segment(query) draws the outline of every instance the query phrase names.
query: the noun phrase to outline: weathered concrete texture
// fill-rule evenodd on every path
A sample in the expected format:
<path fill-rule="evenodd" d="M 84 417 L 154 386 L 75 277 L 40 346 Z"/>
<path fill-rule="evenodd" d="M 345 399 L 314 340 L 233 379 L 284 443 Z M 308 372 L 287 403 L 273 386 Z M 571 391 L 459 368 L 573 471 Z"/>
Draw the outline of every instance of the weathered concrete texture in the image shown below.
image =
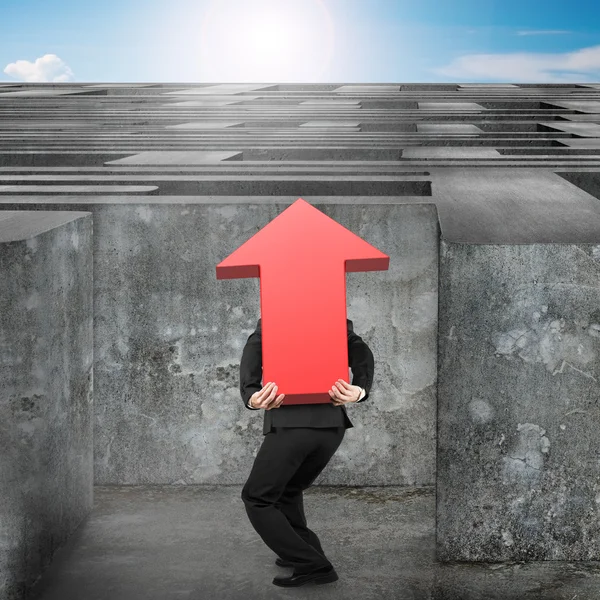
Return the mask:
<path fill-rule="evenodd" d="M 496 561 L 511 560 L 600 560 L 600 495 L 598 435 L 600 428 L 600 245 L 540 245 L 498 246 L 455 244 L 442 240 L 440 254 L 437 493 L 437 555 L 440 560 Z"/>
<path fill-rule="evenodd" d="M 204 121 L 202 122 L 190 122 L 179 124 L 166 126 L 167 129 L 203 130 L 213 129 L 236 128 L 243 127 L 245 122 L 235 121 Z"/>
<path fill-rule="evenodd" d="M 0 220 L 0 279 L 2 286 L 0 297 L 0 599 L 13 600 L 25 598 L 32 584 L 92 508 L 93 492 L 93 407 L 92 400 L 93 352 L 92 277 L 92 216 L 85 212 L 16 211 L 2 214 Z"/>
<path fill-rule="evenodd" d="M 308 100 L 299 102 L 299 105 L 311 105 L 321 107 L 329 107 L 327 106 L 337 107 L 339 106 L 345 108 L 360 108 L 360 100 L 330 99 L 323 99 L 321 100 Z"/>
<path fill-rule="evenodd" d="M 543 127 L 550 129 L 567 132 L 579 136 L 595 138 L 600 137 L 600 125 L 598 124 L 587 122 L 573 123 L 565 121 L 558 121 L 556 122 L 543 122 L 539 123 L 540 129 Z"/>
<path fill-rule="evenodd" d="M 50 89 L 46 88 L 44 89 L 30 89 L 14 91 L 9 91 L 1 90 L 0 93 L 3 97 L 21 97 L 52 96 L 59 96 L 79 94 L 83 93 L 79 90 L 73 89 L 72 90 L 58 89 Z"/>
<path fill-rule="evenodd" d="M 260 441 L 261 414 L 244 410 L 237 389 L 240 351 L 259 314 L 259 281 L 216 281 L 214 266 L 300 196 L 317 206 L 331 206 L 331 214 L 393 257 L 389 273 L 349 274 L 349 315 L 376 355 L 375 395 L 351 414 L 356 426 L 322 480 L 366 485 L 433 483 L 436 422 L 432 388 L 436 382 L 435 319 L 437 315 L 437 221 L 399 205 L 413 204 L 437 213 L 445 240 L 478 244 L 600 243 L 600 205 L 596 177 L 600 156 L 600 138 L 576 137 L 598 123 L 599 86 L 571 84 L 549 86 L 458 84 L 202 84 L 73 85 L 20 83 L 3 87 L 0 96 L 0 185 L 18 185 L 19 194 L 0 194 L 0 209 L 93 210 L 97 281 L 95 326 L 102 336 L 95 347 L 102 370 L 96 423 L 99 440 L 95 469 L 105 482 L 241 483 L 247 476 Z M 360 555 L 362 589 L 344 595 L 382 597 L 381 589 L 391 587 L 391 597 L 480 598 L 472 577 L 478 573 L 486 586 L 481 597 L 507 599 L 505 580 L 471 566 L 461 571 L 434 570 L 432 587 L 421 587 L 413 571 L 392 579 L 411 552 L 397 552 L 389 542 L 400 521 L 395 514 L 387 522 L 393 532 L 372 521 L 373 536 L 358 530 L 357 543 L 385 540 L 386 557 L 396 558 L 379 582 L 375 568 Z M 536 435 L 559 447 L 555 412 L 547 419 L 545 405 L 526 405 L 528 412 L 511 423 L 513 457 L 520 457 L 519 436 Z M 578 509 L 589 507 L 590 488 L 565 488 L 566 505 L 558 504 L 555 478 L 544 482 L 557 507 L 557 549 L 563 551 Z M 562 600 L 573 600 L 576 573 L 557 568 L 513 593 L 518 600 L 556 590 Z M 245 127 L 219 132 L 186 130 L 187 124 L 207 121 L 243 122 Z M 343 536 L 357 515 L 335 503 L 325 516 L 342 515 Z M 586 376 L 571 369 L 578 361 L 570 359 L 550 381 Z M 229 589 L 230 573 L 215 570 L 210 590 Z M 128 562 L 140 573 L 138 548 L 112 561 Z M 589 397 L 568 386 L 566 397 L 572 407 Z M 522 391 L 538 390 L 522 381 L 528 370 L 510 371 Z M 514 535 L 534 526 L 519 512 L 506 523 L 526 523 Z M 592 281 L 589 288 L 568 288 L 570 301 L 578 303 L 577 290 L 598 289 Z M 543 476 L 557 478 L 564 463 L 558 462 Z M 135 186 L 156 186 L 142 197 L 133 193 Z M 206 526 L 213 526 L 222 514 L 210 513 Z M 569 443 L 559 458 L 580 450 Z M 113 196 L 92 194 L 103 184 Z M 519 573 L 511 567 L 497 573 L 510 577 Z M 597 549 L 598 535 L 590 538 L 589 551 Z M 482 382 L 475 362 L 475 392 Z M 583 556 L 585 550 L 578 537 L 573 544 Z M 470 343 L 475 348 L 487 347 L 484 340 Z M 592 512 L 582 519 L 588 532 Z M 153 531 L 162 544 L 165 530 Z M 519 482 L 510 480 L 508 489 L 511 494 Z M 590 436 L 587 420 L 581 435 Z M 107 591 L 105 574 L 99 593 Z M 533 519 L 540 507 L 532 501 Z"/>
<path fill-rule="evenodd" d="M 509 89 L 513 92 L 519 89 L 517 85 L 513 84 L 503 83 L 468 83 L 466 84 L 458 84 L 457 86 L 458 90 L 463 89 L 469 90 L 474 89 L 481 91 L 490 90 L 495 92 L 499 89 Z"/>
<path fill-rule="evenodd" d="M 115 160 L 107 161 L 105 165 L 194 165 L 212 163 L 231 160 L 241 160 L 242 156 L 241 152 L 198 151 L 197 151 L 145 151 L 123 158 Z"/>
<path fill-rule="evenodd" d="M 321 172 L 318 177 L 298 173 L 299 167 L 276 166 L 277 175 L 263 175 L 259 181 L 251 181 L 253 165 L 237 160 L 219 164 L 219 168 L 227 167 L 227 173 L 220 177 L 204 170 L 217 168 L 209 164 L 200 166 L 197 172 L 169 165 L 162 167 L 135 167 L 146 171 L 131 174 L 119 165 L 100 174 L 94 169 L 74 175 L 47 173 L 43 182 L 47 184 L 65 177 L 86 179 L 92 181 L 104 176 L 114 182 L 126 180 L 131 184 L 143 182 L 161 187 L 165 197 L 146 196 L 147 203 L 175 204 L 284 203 L 294 202 L 299 196 L 284 196 L 285 190 L 304 189 L 303 198 L 310 202 L 363 203 L 368 206 L 372 202 L 395 204 L 434 202 L 437 206 L 441 231 L 446 239 L 456 242 L 504 244 L 537 243 L 600 243 L 600 201 L 600 189 L 595 172 L 576 171 L 572 168 L 562 176 L 543 169 L 522 168 L 508 171 L 503 168 L 460 168 L 423 166 L 427 171 L 405 171 L 393 176 L 374 177 L 366 164 L 356 164 L 351 176 L 340 174 L 333 177 Z M 40 194 L 39 200 L 32 195 L 14 196 L 0 194 L 0 207 L 18 208 L 20 204 L 50 201 Z M 116 194 L 112 197 L 99 195 L 93 198 L 93 203 L 132 203 L 133 198 Z M 66 194 L 56 194 L 56 201 L 63 204 L 91 200 L 84 194 L 78 199 Z M 12 175 L 0 175 L 0 181 L 23 180 L 29 176 L 16 169 Z M 243 191 L 252 192 L 256 188 L 250 196 L 240 196 Z M 280 192 L 270 196 L 275 186 Z M 354 181 L 345 181 L 352 176 Z"/>
<path fill-rule="evenodd" d="M 94 84 L 83 84 L 82 87 L 87 88 L 94 88 L 98 87 L 103 88 L 121 88 L 125 89 L 134 88 L 141 88 L 154 87 L 158 84 L 136 83 L 98 83 Z"/>
<path fill-rule="evenodd" d="M 572 170 L 556 173 L 566 180 L 592 196 L 596 199 L 600 199 L 600 171 L 594 169 L 587 172 L 579 171 L 581 172 L 571 171 Z M 600 244 L 600 239 L 598 241 Z"/>
<path fill-rule="evenodd" d="M 255 100 L 259 98 L 258 96 L 237 96 L 227 95 L 217 96 L 211 94 L 210 99 L 200 100 L 195 100 L 173 101 L 168 103 L 160 104 L 161 107 L 215 107 L 238 104 L 242 102 Z"/>
<path fill-rule="evenodd" d="M 571 139 L 562 139 L 556 142 L 573 148 L 600 148 L 600 138 L 573 138 Z"/>
<path fill-rule="evenodd" d="M 600 583 L 600 564 L 592 562 L 468 563 L 436 563 L 435 558 L 435 496 L 432 487 L 378 487 L 352 488 L 316 485 L 305 492 L 304 505 L 309 526 L 319 535 L 324 549 L 336 569 L 340 580 L 326 585 L 307 585 L 297 590 L 282 590 L 271 583 L 274 576 L 292 573 L 274 564 L 276 556 L 262 541 L 248 521 L 240 497 L 241 486 L 96 486 L 94 510 L 36 587 L 34 600 L 161 600 L 181 597 L 187 600 L 275 600 L 288 597 L 327 600 L 353 598 L 363 600 L 597 600 Z"/>
<path fill-rule="evenodd" d="M 95 238 L 94 257 L 95 312 L 95 402 L 96 408 L 95 483 L 243 483 L 261 443 L 262 415 L 246 410 L 239 396 L 239 363 L 243 347 L 260 314 L 258 279 L 217 281 L 214 266 L 284 209 L 276 203 L 262 206 L 130 205 L 94 207 Z M 377 401 L 357 405 L 350 416 L 355 426 L 347 435 L 345 447 L 333 457 L 327 483 L 431 485 L 434 481 L 437 302 L 437 243 L 439 232 L 434 205 L 371 205 L 367 214 L 361 205 L 313 205 L 317 208 L 394 258 L 388 271 L 347 274 L 347 314 L 375 354 Z"/>
<path fill-rule="evenodd" d="M 549 99 L 544 101 L 560 107 L 580 111 L 587 113 L 600 113 L 600 101 L 593 100 L 591 101 L 554 101 Z"/>
<path fill-rule="evenodd" d="M 437 124 L 417 123 L 416 125 L 418 133 L 435 134 L 479 134 L 483 133 L 483 130 L 472 124 L 451 123 L 447 124 Z"/>
<path fill-rule="evenodd" d="M 175 95 L 217 95 L 233 95 L 250 91 L 267 91 L 271 86 L 267 84 L 245 84 L 228 83 L 224 84 L 209 85 L 204 87 L 187 88 L 168 92 L 163 92 L 162 96 Z"/>
<path fill-rule="evenodd" d="M 474 102 L 434 102 L 418 101 L 418 108 L 421 110 L 429 110 L 452 111 L 483 111 L 486 109 L 481 105 Z"/>
<path fill-rule="evenodd" d="M 582 121 L 595 122 L 599 120 L 599 115 L 594 113 L 588 112 L 590 113 L 581 113 L 565 114 L 561 115 L 561 119 L 572 121 Z"/>
<path fill-rule="evenodd" d="M 424 159 L 460 159 L 464 158 L 487 159 L 496 159 L 500 157 L 499 152 L 493 148 L 473 147 L 472 148 L 457 146 L 451 147 L 447 146 L 443 147 L 429 146 L 420 147 L 406 148 L 402 151 L 402 158 L 411 159 L 417 158 Z"/>
<path fill-rule="evenodd" d="M 600 202 L 596 197 L 569 182 L 591 181 L 593 177 L 585 177 L 586 173 L 573 173 L 569 180 L 549 171 L 538 169 L 517 169 L 509 171 L 497 168 L 441 169 L 429 167 L 432 178 L 432 198 L 438 209 L 442 234 L 448 241 L 478 244 L 579 243 L 600 243 Z M 598 188 L 589 187 L 591 192 Z"/>
<path fill-rule="evenodd" d="M 4 192 L 0 186 L 0 199 L 23 198 L 25 202 L 36 194 L 54 195 L 64 197 L 75 194 L 87 199 L 91 196 L 111 194 L 115 197 L 143 196 L 149 203 L 151 197 L 159 195 L 156 186 L 144 186 L 150 189 L 144 193 L 137 189 L 140 182 L 160 183 L 161 191 L 171 198 L 184 193 L 191 202 L 200 195 L 207 197 L 224 196 L 245 197 L 262 194 L 265 198 L 270 191 L 280 195 L 291 195 L 301 186 L 304 192 L 303 196 L 338 196 L 344 194 L 351 196 L 417 196 L 417 201 L 426 200 L 431 194 L 431 183 L 423 173 L 403 175 L 363 176 L 324 175 L 319 178 L 304 174 L 287 174 L 282 176 L 278 173 L 257 177 L 247 170 L 232 174 L 226 178 L 216 174 L 177 174 L 145 175 L 124 173 L 109 175 L 71 176 L 71 181 L 79 179 L 114 181 L 114 185 L 106 186 L 56 185 L 56 190 L 49 189 L 54 181 L 61 180 L 66 176 L 46 176 L 44 184 L 29 186 L 27 192 L 20 194 L 23 185 L 9 185 Z M 18 176 L 0 176 L 0 181 L 8 179 L 19 180 Z M 130 185 L 118 185 L 116 181 Z M 295 201 L 299 196 L 295 195 L 291 201 Z"/>
<path fill-rule="evenodd" d="M 76 194 L 80 195 L 87 194 L 109 194 L 146 195 L 156 194 L 158 190 L 157 186 L 129 185 L 45 185 L 0 185 L 0 194 L 20 195 L 39 194 Z"/>
<path fill-rule="evenodd" d="M 330 128 L 335 128 L 354 129 L 358 130 L 360 127 L 360 123 L 355 121 L 325 120 L 318 121 L 310 121 L 300 124 L 300 127 Z"/>
<path fill-rule="evenodd" d="M 364 94 L 368 95 L 373 93 L 388 94 L 398 92 L 400 91 L 400 85 L 379 85 L 357 84 L 341 85 L 332 90 L 333 92 L 338 93 Z"/>

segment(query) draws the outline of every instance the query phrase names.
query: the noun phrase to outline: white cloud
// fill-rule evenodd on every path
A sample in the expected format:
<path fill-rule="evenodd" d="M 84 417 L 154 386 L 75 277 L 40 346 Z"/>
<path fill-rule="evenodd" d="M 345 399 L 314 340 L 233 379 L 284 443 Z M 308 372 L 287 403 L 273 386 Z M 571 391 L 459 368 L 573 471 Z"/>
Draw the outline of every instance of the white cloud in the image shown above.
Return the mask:
<path fill-rule="evenodd" d="M 10 76 L 28 82 L 64 82 L 72 80 L 73 73 L 67 64 L 55 54 L 46 54 L 32 62 L 25 60 L 19 60 L 9 64 L 4 68 L 4 72 Z"/>
<path fill-rule="evenodd" d="M 452 78 L 457 81 L 465 81 L 469 79 L 510 82 L 545 83 L 587 83 L 600 81 L 600 45 L 563 53 L 521 53 L 475 54 L 458 57 L 446 66 L 432 70 L 434 73 Z"/>
<path fill-rule="evenodd" d="M 530 35 L 550 35 L 569 34 L 573 31 L 565 30 L 523 30 L 517 32 L 517 35 L 523 36 Z"/>

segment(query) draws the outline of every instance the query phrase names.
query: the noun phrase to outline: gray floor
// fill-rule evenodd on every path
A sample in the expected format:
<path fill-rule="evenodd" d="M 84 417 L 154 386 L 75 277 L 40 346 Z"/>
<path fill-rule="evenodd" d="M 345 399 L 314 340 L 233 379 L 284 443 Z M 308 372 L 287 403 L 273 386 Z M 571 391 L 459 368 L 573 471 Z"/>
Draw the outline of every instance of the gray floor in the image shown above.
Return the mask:
<path fill-rule="evenodd" d="M 94 511 L 62 549 L 36 586 L 34 598 L 41 600 L 79 600 L 258 599 L 294 597 L 319 598 L 472 600 L 477 599 L 524 599 L 597 600 L 600 596 L 600 562 L 570 563 L 555 561 L 501 564 L 435 563 L 435 488 L 378 487 L 362 488 L 314 486 L 305 493 L 305 510 L 309 524 L 320 536 L 324 548 L 339 574 L 338 582 L 318 586 L 311 584 L 289 590 L 272 585 L 273 576 L 292 572 L 274 565 L 275 554 L 263 543 L 248 521 L 240 495 L 242 486 L 95 486 Z"/>

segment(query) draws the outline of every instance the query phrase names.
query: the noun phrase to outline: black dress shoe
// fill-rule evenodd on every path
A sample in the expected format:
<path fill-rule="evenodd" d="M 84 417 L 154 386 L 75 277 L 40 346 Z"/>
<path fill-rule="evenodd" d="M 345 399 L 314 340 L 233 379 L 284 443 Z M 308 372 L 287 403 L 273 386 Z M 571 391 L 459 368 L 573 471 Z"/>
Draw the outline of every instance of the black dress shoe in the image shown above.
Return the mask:
<path fill-rule="evenodd" d="M 293 563 L 291 561 L 287 561 L 279 557 L 275 560 L 276 565 L 283 567 L 293 567 Z"/>
<path fill-rule="evenodd" d="M 333 566 L 326 566 L 308 573 L 298 574 L 294 572 L 290 577 L 282 577 L 278 576 L 273 579 L 273 584 L 284 587 L 295 587 L 303 585 L 312 581 L 316 584 L 322 584 L 337 581 L 339 578 Z"/>

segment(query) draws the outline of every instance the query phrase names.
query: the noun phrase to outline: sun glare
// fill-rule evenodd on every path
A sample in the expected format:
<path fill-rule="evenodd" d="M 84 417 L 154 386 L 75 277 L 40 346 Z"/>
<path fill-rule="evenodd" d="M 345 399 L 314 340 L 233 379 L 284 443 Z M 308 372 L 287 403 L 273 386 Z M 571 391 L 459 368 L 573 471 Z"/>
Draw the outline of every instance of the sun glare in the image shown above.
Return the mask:
<path fill-rule="evenodd" d="M 283 65 L 290 55 L 290 47 L 293 42 L 294 34 L 293 28 L 283 19 L 269 16 L 264 18 L 256 18 L 248 23 L 245 30 L 239 35 L 238 44 L 247 49 L 245 61 L 250 63 L 250 69 L 252 63 L 272 69 L 276 64 L 278 68 Z"/>
<path fill-rule="evenodd" d="M 200 46 L 199 69 L 203 79 L 211 81 L 268 82 L 316 82 L 324 80 L 332 58 L 334 43 L 334 29 L 330 13 L 322 0 L 305 0 L 296 3 L 268 0 L 213 0 L 202 17 Z"/>

